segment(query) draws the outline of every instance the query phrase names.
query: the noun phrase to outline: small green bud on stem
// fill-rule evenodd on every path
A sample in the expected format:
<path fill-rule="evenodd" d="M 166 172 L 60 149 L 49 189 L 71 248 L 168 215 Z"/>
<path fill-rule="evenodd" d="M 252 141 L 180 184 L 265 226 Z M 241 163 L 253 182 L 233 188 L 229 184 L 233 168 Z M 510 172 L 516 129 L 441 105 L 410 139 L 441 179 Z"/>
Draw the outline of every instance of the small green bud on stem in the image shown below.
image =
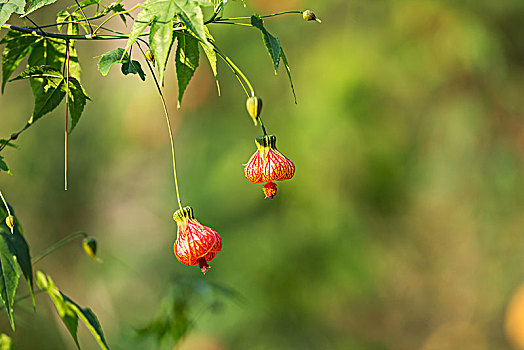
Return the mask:
<path fill-rule="evenodd" d="M 5 221 L 7 226 L 10 228 L 11 232 L 12 234 L 13 232 L 15 223 L 15 219 L 14 216 L 10 215 L 5 219 Z"/>
<path fill-rule="evenodd" d="M 91 237 L 89 237 L 84 239 L 82 243 L 84 251 L 85 251 L 87 255 L 96 260 L 97 260 L 96 251 L 97 253 L 97 243 L 95 239 Z"/>
<path fill-rule="evenodd" d="M 147 50 L 146 53 L 146 58 L 151 62 L 154 67 L 155 65 L 155 59 L 154 55 L 151 50 Z"/>
<path fill-rule="evenodd" d="M 246 100 L 246 107 L 249 114 L 253 120 L 253 121 L 256 127 L 257 124 L 257 120 L 261 113 L 262 105 L 262 100 L 256 96 L 252 96 Z"/>
<path fill-rule="evenodd" d="M 316 16 L 311 10 L 305 10 L 302 14 L 304 20 L 308 21 L 312 21 L 314 20 L 318 22 L 318 23 L 322 23 L 322 21 L 318 18 Z"/>

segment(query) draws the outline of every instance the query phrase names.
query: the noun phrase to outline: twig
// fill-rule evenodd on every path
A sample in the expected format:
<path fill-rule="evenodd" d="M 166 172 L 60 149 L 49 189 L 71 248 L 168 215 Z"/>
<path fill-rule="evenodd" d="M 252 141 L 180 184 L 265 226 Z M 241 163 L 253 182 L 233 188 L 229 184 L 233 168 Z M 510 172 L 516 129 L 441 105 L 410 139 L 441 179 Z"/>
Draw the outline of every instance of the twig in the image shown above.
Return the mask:
<path fill-rule="evenodd" d="M 82 6 L 79 4 L 78 0 L 75 0 L 75 1 L 79 8 L 83 16 L 85 21 L 89 27 L 90 29 L 90 34 L 93 35 L 93 29 L 90 22 L 89 21 L 83 10 Z"/>

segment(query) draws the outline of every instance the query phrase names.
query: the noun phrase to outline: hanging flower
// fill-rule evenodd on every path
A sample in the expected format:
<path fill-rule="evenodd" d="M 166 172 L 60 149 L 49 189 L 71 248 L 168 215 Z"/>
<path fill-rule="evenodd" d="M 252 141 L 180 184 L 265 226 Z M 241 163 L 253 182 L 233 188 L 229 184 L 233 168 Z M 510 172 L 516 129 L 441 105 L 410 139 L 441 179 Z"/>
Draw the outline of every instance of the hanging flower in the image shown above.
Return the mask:
<path fill-rule="evenodd" d="M 276 192 L 276 184 L 271 181 L 279 181 L 291 179 L 294 175 L 295 169 L 293 162 L 281 154 L 276 147 L 276 137 L 273 135 L 264 135 L 256 137 L 255 142 L 258 149 L 249 160 L 244 169 L 244 173 L 247 180 L 253 183 L 258 183 L 267 182 L 263 189 L 266 197 L 272 199 Z"/>
<path fill-rule="evenodd" d="M 187 206 L 177 211 L 172 215 L 178 226 L 176 243 L 174 245 L 174 252 L 177 259 L 182 263 L 190 266 L 198 264 L 204 276 L 210 267 L 207 263 L 212 260 L 221 249 L 222 245 L 222 241 L 220 235 L 212 229 L 199 223 L 194 217 L 192 208 Z"/>

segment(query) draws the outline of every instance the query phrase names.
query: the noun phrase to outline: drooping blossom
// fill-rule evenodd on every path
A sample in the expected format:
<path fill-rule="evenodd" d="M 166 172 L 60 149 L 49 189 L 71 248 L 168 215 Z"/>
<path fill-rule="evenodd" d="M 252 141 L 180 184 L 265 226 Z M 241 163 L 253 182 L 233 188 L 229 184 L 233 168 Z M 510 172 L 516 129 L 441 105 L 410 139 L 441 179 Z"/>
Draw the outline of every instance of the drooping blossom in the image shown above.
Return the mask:
<path fill-rule="evenodd" d="M 294 175 L 295 169 L 293 162 L 281 154 L 276 147 L 276 137 L 273 135 L 264 135 L 256 137 L 255 142 L 258 149 L 249 160 L 244 169 L 244 173 L 247 180 L 253 183 L 258 183 L 267 182 L 263 189 L 266 197 L 272 199 L 276 192 L 276 184 L 272 181 L 279 181 L 291 179 Z"/>
<path fill-rule="evenodd" d="M 207 262 L 211 261 L 222 248 L 222 241 L 220 235 L 212 229 L 203 225 L 194 218 L 193 210 L 189 205 L 177 211 L 172 215 L 177 224 L 177 238 L 174 244 L 174 252 L 177 259 L 182 263 L 189 266 L 198 264 L 204 276 L 210 267 Z"/>

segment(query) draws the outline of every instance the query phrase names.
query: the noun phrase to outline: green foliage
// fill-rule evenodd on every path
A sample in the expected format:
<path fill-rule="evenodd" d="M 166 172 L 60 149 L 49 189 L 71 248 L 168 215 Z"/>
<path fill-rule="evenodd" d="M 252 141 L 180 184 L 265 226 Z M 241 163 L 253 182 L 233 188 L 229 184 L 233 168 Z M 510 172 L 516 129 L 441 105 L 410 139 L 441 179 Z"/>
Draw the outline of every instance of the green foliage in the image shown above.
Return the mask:
<path fill-rule="evenodd" d="M 27 124 L 30 125 L 34 123 L 43 116 L 56 108 L 65 96 L 65 79 L 60 71 L 57 70 L 50 66 L 43 65 L 41 66 L 32 66 L 18 76 L 15 80 L 31 78 L 31 85 L 35 102 L 33 113 Z"/>
<path fill-rule="evenodd" d="M 173 26 L 175 23 L 175 15 L 179 18 L 189 31 L 189 32 L 206 45 L 208 44 L 204 27 L 202 10 L 194 0 L 146 0 L 141 6 L 142 10 L 138 15 L 131 31 L 125 50 L 127 52 L 149 25 L 150 27 L 149 42 L 152 51 L 158 64 L 159 81 L 163 84 L 163 80 L 166 62 L 174 40 L 173 31 Z"/>
<path fill-rule="evenodd" d="M 16 350 L 16 348 L 12 341 L 12 339 L 7 335 L 3 333 L 1 334 L 0 335 L 0 350 Z"/>
<path fill-rule="evenodd" d="M 115 64 L 122 63 L 121 70 L 124 75 L 133 74 L 138 74 L 142 80 L 145 80 L 145 74 L 143 71 L 139 62 L 134 60 L 130 60 L 129 55 L 122 48 L 118 48 L 107 52 L 102 55 L 98 63 L 98 68 L 101 74 L 105 77 L 109 72 L 110 68 Z"/>
<path fill-rule="evenodd" d="M 2 221 L 0 224 L 0 234 L 4 237 L 9 245 L 11 253 L 13 254 L 27 282 L 34 306 L 34 291 L 33 272 L 30 252 L 28 244 L 23 235 L 22 228 L 13 208 L 10 207 L 10 212 L 15 218 L 15 223 L 12 234 L 10 229 L 6 224 L 5 220 L 9 214 L 4 206 L 0 204 L 0 218 Z"/>
<path fill-rule="evenodd" d="M 13 307 L 16 290 L 18 286 L 19 275 L 19 271 L 16 265 L 15 253 L 12 249 L 10 242 L 10 237 L 5 232 L 1 232 L 0 235 L 0 297 L 6 310 L 13 330 L 15 329 L 13 314 Z"/>
<path fill-rule="evenodd" d="M 131 31 L 130 37 L 126 46 L 125 53 L 130 49 L 132 45 L 144 31 L 146 27 L 150 25 L 149 41 L 151 46 L 152 51 L 158 64 L 159 79 L 162 83 L 167 58 L 173 42 L 173 29 L 175 9 L 174 0 L 148 0 L 141 5 L 142 10 L 138 15 Z"/>
<path fill-rule="evenodd" d="M 227 63 L 246 91 L 248 86 L 252 90 L 251 84 L 231 59 L 214 46 L 214 39 L 206 24 L 217 22 L 222 18 L 227 1 L 212 0 L 145 0 L 140 6 L 141 10 L 134 21 L 129 35 L 105 26 L 106 22 L 114 16 L 102 18 L 111 13 L 118 14 L 124 23 L 132 16 L 128 13 L 118 13 L 125 10 L 120 0 L 106 6 L 99 0 L 86 0 L 63 9 L 56 14 L 56 25 L 50 24 L 21 27 L 8 24 L 0 28 L 9 30 L 0 43 L 5 46 L 2 53 L 2 94 L 8 81 L 29 80 L 34 100 L 33 112 L 23 129 L 11 134 L 10 138 L 0 140 L 0 151 L 15 141 L 22 132 L 58 107 L 66 97 L 71 123 L 70 132 L 75 128 L 81 117 L 89 97 L 81 83 L 81 67 L 75 47 L 75 40 L 128 39 L 126 46 L 108 51 L 99 58 L 98 69 L 105 77 L 113 65 L 120 63 L 122 75 L 137 74 L 144 81 L 146 76 L 139 62 L 132 59 L 133 44 L 146 44 L 150 60 L 157 63 L 158 77 L 153 73 L 160 95 L 165 98 L 159 85 L 163 85 L 166 66 L 175 41 L 177 45 L 174 59 L 179 93 L 177 103 L 179 109 L 188 85 L 199 65 L 201 46 L 210 65 L 220 96 L 220 87 L 218 79 L 217 55 Z M 140 330 L 139 334 L 156 338 L 161 345 L 166 345 L 170 348 L 184 337 L 194 325 L 196 318 L 191 315 L 190 306 L 199 296 L 206 304 L 205 310 L 219 308 L 222 303 L 217 296 L 233 298 L 235 293 L 228 289 L 208 282 L 192 282 L 188 283 L 177 281 L 163 301 L 158 316 L 147 326 Z M 23 235 L 19 220 L 15 217 L 12 231 L 4 221 L 8 214 L 5 208 L 0 208 L 0 217 L 4 220 L 0 225 L 0 297 L 14 330 L 13 306 L 16 302 L 31 296 L 35 307 L 33 273 L 29 247 Z M 49 276 L 39 271 L 37 275 L 37 284 L 41 290 L 47 293 L 78 348 L 78 318 L 82 320 L 102 349 L 109 349 L 97 317 L 89 308 L 83 308 L 61 292 Z M 24 13 L 26 0 L 0 0 L 0 26 L 7 22 L 13 12 L 20 13 L 24 17 L 45 6 L 58 2 L 54 0 L 32 0 Z M 289 65 L 278 40 L 265 29 L 260 16 L 253 16 L 250 21 L 262 32 L 265 44 L 273 61 L 275 75 L 282 57 L 293 90 Z M 56 243 L 33 260 L 34 264 L 71 239 L 85 234 L 79 233 Z M 15 298 L 21 271 L 27 281 L 30 294 Z M 23 60 L 28 60 L 25 69 L 13 79 L 13 75 Z M 211 16 L 204 22 L 203 7 L 213 7 Z M 96 245 L 84 245 L 91 257 L 95 258 Z M 0 155 L 0 170 L 10 173 L 7 165 Z M 250 17 L 241 17 L 232 20 L 246 20 Z M 0 345 L 3 350 L 4 340 L 1 336 Z M 5 339 L 6 344 L 11 344 L 10 339 Z M 82 28 L 86 35 L 79 35 Z M 149 29 L 148 39 L 144 33 Z"/>
<path fill-rule="evenodd" d="M 91 100 L 80 83 L 76 78 L 71 77 L 69 80 L 69 93 L 68 97 L 69 101 L 69 110 L 71 118 L 72 123 L 69 132 L 73 130 L 77 124 L 81 116 L 85 106 L 87 100 Z"/>
<path fill-rule="evenodd" d="M 58 0 L 32 0 L 27 10 L 22 17 L 27 15 L 46 5 L 48 5 L 56 2 Z"/>
<path fill-rule="evenodd" d="M 202 42 L 207 45 L 209 45 L 206 37 L 206 33 L 204 27 L 203 16 L 202 9 L 198 6 L 198 2 L 193 0 L 179 0 L 173 2 L 176 9 L 176 13 L 178 17 L 192 34 Z"/>
<path fill-rule="evenodd" d="M 23 14 L 24 12 L 24 8 L 26 4 L 26 0 L 2 0 L 0 3 L 0 26 L 4 24 L 5 24 L 12 14 L 13 13 Z"/>
<path fill-rule="evenodd" d="M 295 92 L 291 74 L 291 70 L 285 54 L 283 48 L 281 48 L 281 57 L 285 67 L 286 71 L 290 84 L 291 89 L 293 94 L 295 104 L 297 104 L 296 94 Z"/>
<path fill-rule="evenodd" d="M 281 48 L 279 39 L 270 34 L 266 29 L 263 24 L 262 18 L 258 15 L 251 15 L 251 24 L 262 32 L 264 43 L 273 62 L 275 75 L 277 74 L 279 65 L 281 52 Z"/>
<path fill-rule="evenodd" d="M 67 47 L 65 42 L 62 40 L 44 37 L 34 43 L 31 50 L 28 61 L 28 67 L 35 66 L 49 66 L 59 71 L 61 71 L 65 65 L 67 56 L 66 51 Z M 73 77 L 80 81 L 81 69 L 76 50 L 72 44 L 69 47 L 70 52 L 69 72 L 70 77 Z"/>
<path fill-rule="evenodd" d="M 180 108 L 183 95 L 199 64 L 199 41 L 186 33 L 176 33 L 177 41 L 177 48 L 175 58 L 175 65 L 178 82 L 178 108 Z"/>
<path fill-rule="evenodd" d="M 213 48 L 201 42 L 200 43 L 201 47 L 202 47 L 210 65 L 216 82 L 218 94 L 220 97 L 220 86 L 218 78 L 217 63 L 217 55 Z M 213 42 L 214 40 L 213 36 L 211 34 L 206 25 L 205 29 L 206 33 L 206 38 L 207 38 L 209 42 Z"/>
<path fill-rule="evenodd" d="M 121 67 L 121 71 L 124 75 L 133 74 L 138 74 L 142 81 L 145 81 L 146 74 L 144 72 L 139 62 L 135 60 L 126 60 L 128 61 L 123 62 Z"/>
<path fill-rule="evenodd" d="M 11 173 L 7 165 L 3 159 L 2 155 L 1 157 L 0 155 L 0 170 L 9 173 L 7 174 L 11 174 Z"/>
<path fill-rule="evenodd" d="M 151 337 L 155 338 L 158 344 L 158 348 L 165 349 L 171 349 L 184 338 L 195 325 L 196 321 L 193 310 L 194 306 L 200 302 L 203 306 L 204 310 L 216 310 L 223 306 L 225 300 L 231 301 L 232 300 L 237 301 L 241 300 L 239 294 L 234 290 L 223 285 L 202 280 L 196 280 L 180 278 L 171 283 L 168 290 L 161 301 L 156 315 L 152 321 L 144 327 L 137 330 L 137 334 L 141 337 Z"/>
<path fill-rule="evenodd" d="M 36 276 L 38 287 L 47 293 L 55 306 L 56 310 L 72 336 L 78 348 L 80 348 L 77 335 L 78 322 L 78 318 L 80 318 L 89 330 L 98 343 L 101 349 L 107 350 L 109 349 L 99 322 L 95 314 L 88 308 L 82 308 L 76 303 L 60 291 L 49 276 L 40 271 L 37 271 Z"/>
<path fill-rule="evenodd" d="M 5 86 L 10 77 L 20 63 L 22 59 L 29 54 L 34 43 L 39 40 L 39 36 L 14 31 L 10 31 L 1 39 L 0 44 L 7 44 L 2 53 L 2 93 L 4 92 Z"/>
<path fill-rule="evenodd" d="M 67 29 L 66 33 L 70 35 L 75 35 L 79 33 L 79 23 L 87 33 L 87 28 L 82 14 L 76 11 L 71 13 L 67 10 L 63 10 L 58 12 L 56 18 L 56 23 L 62 23 L 70 21 L 77 21 L 78 23 L 67 23 Z M 57 27 L 58 32 L 62 32 L 63 24 L 59 24 Z"/>
<path fill-rule="evenodd" d="M 283 61 L 293 94 L 295 103 L 297 103 L 296 96 L 292 80 L 290 67 L 288 63 L 287 59 L 281 46 L 278 38 L 270 34 L 264 26 L 264 23 L 262 19 L 259 15 L 251 15 L 251 24 L 255 27 L 259 29 L 262 33 L 263 40 L 271 59 L 274 67 L 275 76 L 278 72 L 278 70 L 280 59 Z"/>
<path fill-rule="evenodd" d="M 53 110 L 60 104 L 67 92 L 67 79 L 63 76 L 61 72 L 50 66 L 43 65 L 41 66 L 33 66 L 27 69 L 13 80 L 30 79 L 35 101 L 35 105 L 33 113 L 28 122 L 29 126 L 45 115 Z M 69 105 L 72 120 L 71 131 L 73 130 L 81 116 L 86 102 L 89 98 L 79 81 L 73 77 L 69 77 L 69 89 L 68 93 Z"/>

